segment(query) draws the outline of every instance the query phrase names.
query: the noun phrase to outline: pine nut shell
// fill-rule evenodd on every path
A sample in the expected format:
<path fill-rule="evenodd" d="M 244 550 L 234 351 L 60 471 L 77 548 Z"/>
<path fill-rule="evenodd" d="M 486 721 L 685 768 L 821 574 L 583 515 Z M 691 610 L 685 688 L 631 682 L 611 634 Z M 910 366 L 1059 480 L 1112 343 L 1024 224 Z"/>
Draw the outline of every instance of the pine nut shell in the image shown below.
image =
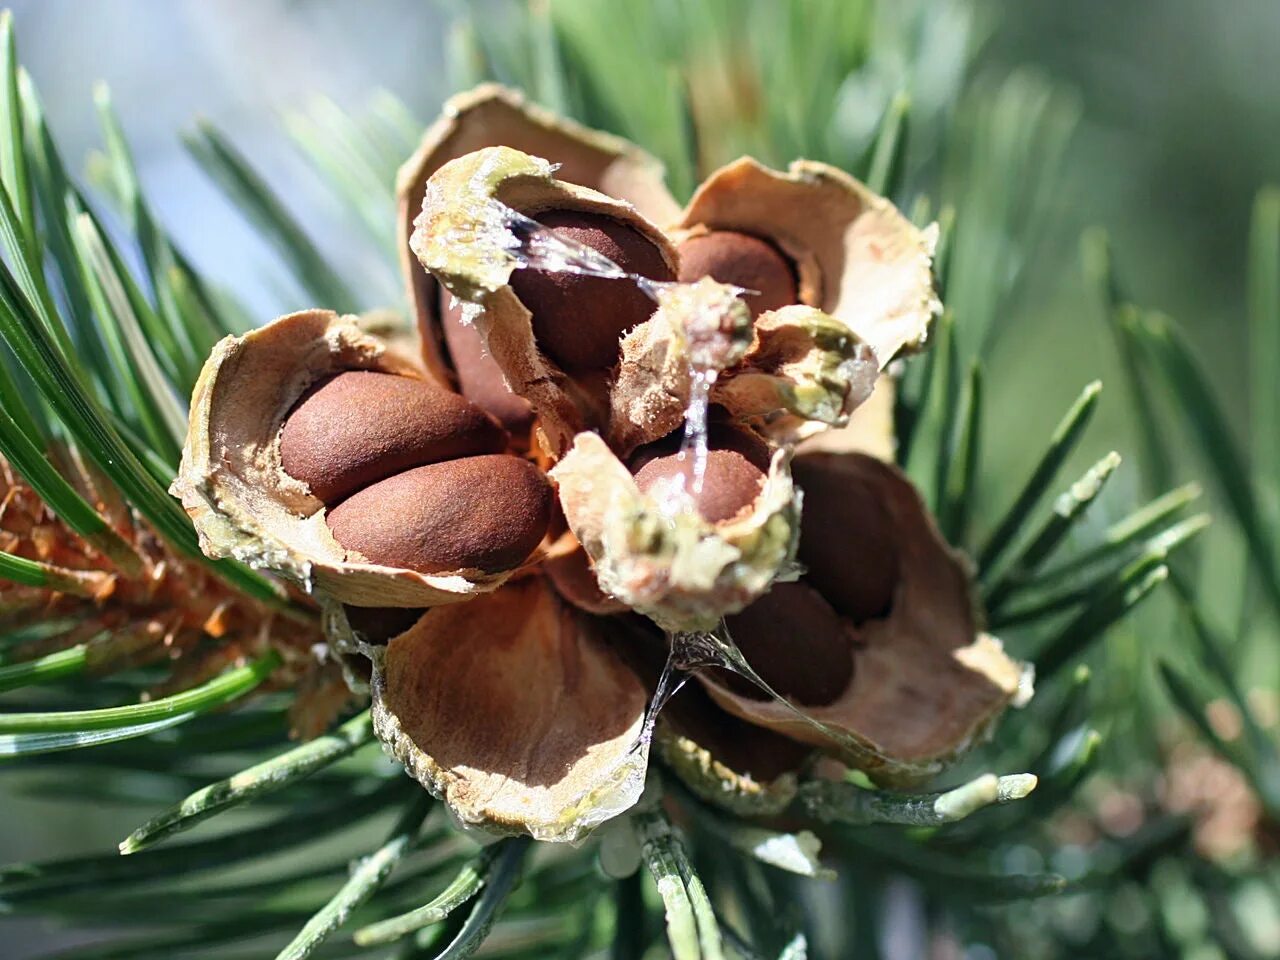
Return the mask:
<path fill-rule="evenodd" d="M 873 350 L 882 368 L 900 352 L 921 346 L 941 305 L 933 290 L 931 263 L 938 232 L 935 226 L 919 230 L 885 198 L 837 168 L 813 161 L 796 160 L 783 172 L 773 170 L 746 156 L 715 171 L 698 187 L 673 234 L 678 239 L 717 229 L 735 230 L 766 238 L 794 260 L 799 277 L 799 301 L 836 317 Z"/>
<path fill-rule="evenodd" d="M 743 719 L 817 747 L 889 785 L 911 786 L 928 780 L 985 736 L 1004 709 L 1026 693 L 1027 668 L 1005 654 L 999 641 L 979 629 L 965 557 L 947 546 L 913 487 L 897 469 L 866 455 L 811 454 L 804 457 L 846 484 L 860 486 L 884 510 L 895 539 L 900 574 L 893 606 L 887 617 L 861 624 L 852 683 L 830 705 L 805 707 L 803 713 L 826 727 L 819 730 L 781 703 L 738 696 L 705 671 L 698 676 L 710 696 L 727 711 Z M 831 532 L 850 540 L 849 563 L 856 563 L 856 530 Z"/>
<path fill-rule="evenodd" d="M 289 315 L 242 336 L 225 338 L 216 345 L 198 380 L 192 397 L 190 425 L 179 472 L 171 488 L 193 520 L 206 555 L 235 558 L 292 579 L 323 602 L 375 607 L 428 607 L 457 602 L 496 588 L 509 574 L 461 570 L 432 575 L 370 563 L 351 563 L 326 526 L 324 504 L 281 468 L 279 436 L 283 420 L 308 387 L 321 378 L 346 369 L 371 370 L 421 378 L 421 370 L 391 352 L 381 340 L 363 332 L 353 318 L 314 309 Z"/>
<path fill-rule="evenodd" d="M 725 614 L 742 609 L 766 590 L 776 575 L 793 561 L 799 529 L 799 506 L 783 451 L 775 453 L 760 494 L 746 515 L 712 524 L 691 510 L 669 512 L 655 499 L 642 492 L 631 473 L 596 433 L 582 433 L 550 474 L 558 486 L 561 506 L 572 531 L 590 556 L 602 590 L 671 631 L 711 630 Z"/>
<path fill-rule="evenodd" d="M 628 203 L 644 218 L 663 227 L 679 217 L 679 207 L 665 187 L 663 165 L 653 156 L 622 138 L 583 126 L 528 101 L 521 92 L 488 82 L 447 100 L 438 119 L 427 129 L 417 150 L 401 168 L 397 178 L 398 216 L 397 225 L 398 247 L 409 296 L 421 332 L 424 359 L 434 375 L 444 383 L 453 383 L 453 375 L 442 343 L 438 312 L 438 282 L 424 270 L 409 245 L 415 221 L 422 209 L 428 179 L 445 163 L 486 147 L 506 146 L 559 164 L 558 178 Z"/>
<path fill-rule="evenodd" d="M 471 320 L 513 392 L 529 401 L 537 415 L 544 449 L 554 458 L 565 453 L 577 432 L 602 425 L 607 417 L 599 395 L 599 383 L 567 375 L 538 349 L 530 312 L 508 284 L 519 262 L 509 249 L 512 236 L 504 219 L 508 208 L 535 219 L 542 211 L 563 210 L 608 216 L 630 227 L 652 242 L 673 272 L 677 257 L 669 240 L 628 204 L 590 189 L 556 179 L 553 163 L 508 147 L 488 147 L 448 162 L 430 177 L 409 245 L 421 265 L 456 298 L 475 305 Z"/>

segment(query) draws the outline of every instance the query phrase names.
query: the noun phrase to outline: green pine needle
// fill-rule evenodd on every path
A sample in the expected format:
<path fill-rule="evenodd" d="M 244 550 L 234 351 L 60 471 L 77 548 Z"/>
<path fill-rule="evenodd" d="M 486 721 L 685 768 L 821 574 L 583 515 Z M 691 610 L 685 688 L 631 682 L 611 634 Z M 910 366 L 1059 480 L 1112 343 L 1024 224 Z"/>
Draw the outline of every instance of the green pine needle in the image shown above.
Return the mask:
<path fill-rule="evenodd" d="M 1038 588 L 1058 582 L 1065 581 L 1068 577 L 1113 558 L 1138 544 L 1145 538 L 1166 525 L 1174 516 L 1200 497 L 1201 490 L 1198 484 L 1191 483 L 1177 488 L 1159 497 L 1108 527 L 1094 544 L 1069 559 L 1038 574 L 1026 583 L 1027 588 Z"/>
<path fill-rule="evenodd" d="M 131 887 L 170 882 L 177 871 L 189 876 L 234 864 L 247 863 L 329 837 L 331 832 L 350 829 L 367 817 L 386 810 L 389 804 L 401 802 L 413 788 L 400 777 L 355 786 L 322 805 L 297 805 L 262 826 L 236 830 L 211 839 L 167 846 L 135 856 L 122 857 L 116 852 L 102 856 L 79 857 L 45 863 L 0 866 L 0 898 L 10 904 L 55 901 L 75 891 L 107 889 L 119 892 Z"/>
<path fill-rule="evenodd" d="M 524 859 L 529 851 L 531 840 L 521 837 L 504 841 L 486 878 L 486 882 L 470 911 L 456 933 L 439 953 L 434 954 L 433 960 L 464 960 L 475 952 L 487 937 L 507 899 L 518 884 Z"/>
<path fill-rule="evenodd" d="M 1280 301 L 1280 187 L 1268 187 L 1259 192 L 1254 205 L 1249 247 L 1248 282 L 1248 305 L 1250 374 L 1251 458 L 1254 479 L 1262 502 L 1261 507 L 1273 526 L 1280 522 L 1280 431 L 1273 427 L 1280 418 Z"/>
<path fill-rule="evenodd" d="M 1173 486 L 1174 469 L 1157 413 L 1149 373 L 1142 364 L 1132 339 L 1125 331 L 1126 320 L 1135 310 L 1125 302 L 1114 267 L 1109 239 L 1105 231 L 1094 229 L 1085 233 L 1082 239 L 1082 258 L 1086 279 L 1096 291 L 1122 368 L 1129 406 L 1134 413 L 1136 441 L 1142 452 L 1140 463 L 1148 495 L 1152 496 Z"/>
<path fill-rule="evenodd" d="M 1022 528 L 1028 516 L 1048 490 L 1062 464 L 1074 449 L 1093 415 L 1101 390 L 1101 382 L 1095 381 L 1087 386 L 1052 433 L 1049 444 L 1008 510 L 996 525 L 982 548 L 978 551 L 978 568 L 985 572 L 991 571 Z"/>
<path fill-rule="evenodd" d="M 36 659 L 7 666 L 0 666 L 0 693 L 33 685 L 48 683 L 83 672 L 89 662 L 89 644 L 78 644 L 70 648 L 40 657 Z M 0 554 L 0 578 L 15 579 L 9 562 L 17 559 Z"/>
<path fill-rule="evenodd" d="M 1149 555 L 1141 558 L 1116 576 L 1099 585 L 1100 590 L 1079 614 L 1041 646 L 1034 657 L 1038 679 L 1042 682 L 1049 680 L 1058 670 L 1104 635 L 1106 630 L 1123 618 L 1168 577 L 1168 567 Z"/>
<path fill-rule="evenodd" d="M 31 226 L 28 239 L 34 243 L 35 237 L 33 212 L 31 206 L 26 158 L 22 146 L 23 119 L 21 103 L 17 85 L 18 63 L 12 13 L 6 9 L 0 16 L 0 76 L 4 76 L 4 95 L 0 102 L 0 129 L 5 130 L 4 145 L 0 152 L 0 178 L 13 206 L 19 211 L 21 222 Z"/>
<path fill-rule="evenodd" d="M 176 471 L 187 429 L 186 405 L 177 398 L 151 347 L 158 323 L 136 288 L 131 297 L 126 291 L 126 282 L 106 248 L 102 234 L 90 215 L 79 211 L 74 206 L 69 210 L 70 232 L 80 264 L 83 279 L 120 380 L 124 384 L 127 400 L 136 412 L 149 447 Z M 144 326 L 135 307 L 151 318 Z"/>
<path fill-rule="evenodd" d="M 905 469 L 926 503 L 936 511 L 949 473 L 952 456 L 952 437 L 958 413 L 956 400 L 960 390 L 954 317 L 948 310 L 936 320 L 932 338 L 931 354 L 935 355 L 929 367 L 929 382 L 921 391 L 924 405 L 919 419 L 913 426 L 908 458 L 904 462 Z"/>
<path fill-rule="evenodd" d="M 523 848 L 518 840 L 505 840 L 485 848 L 478 856 L 467 863 L 442 891 L 425 904 L 407 913 L 361 928 L 354 933 L 356 945 L 369 946 L 392 942 L 447 918 L 456 910 L 476 896 L 488 883 L 491 875 L 497 870 L 497 861 L 500 855 L 515 856 L 511 849 L 513 845 Z"/>
<path fill-rule="evenodd" d="M 845 783 L 818 780 L 803 784 L 797 797 L 805 812 L 823 822 L 851 825 L 889 824 L 920 826 L 934 826 L 959 821 L 993 804 L 1002 804 L 1025 798 L 1035 789 L 1037 778 L 1029 773 L 998 777 L 993 774 L 985 774 L 965 784 L 940 793 L 926 794 L 898 794 L 882 791 L 870 791 Z"/>
<path fill-rule="evenodd" d="M 1184 581 L 1175 575 L 1172 583 L 1182 612 L 1198 645 L 1198 657 L 1208 674 L 1224 691 L 1238 711 L 1245 736 L 1244 746 L 1237 748 L 1221 744 L 1218 738 L 1201 731 L 1215 748 L 1226 758 L 1241 768 L 1251 781 L 1265 807 L 1274 815 L 1280 811 L 1280 748 L 1255 716 L 1255 711 L 1240 687 L 1228 651 L 1229 645 L 1204 619 Z M 1162 662 L 1162 675 L 1177 705 L 1187 714 L 1187 704 L 1200 701 L 1188 695 L 1190 688 L 1173 668 Z M 1207 723 L 1207 716 L 1201 708 L 1194 716 L 1188 715 L 1199 727 L 1201 722 Z"/>
<path fill-rule="evenodd" d="M 871 190 L 886 196 L 895 196 L 900 190 L 906 153 L 908 130 L 908 121 L 911 99 L 907 91 L 900 91 L 890 102 L 876 136 L 865 181 Z"/>
<path fill-rule="evenodd" d="M 1123 323 L 1123 328 L 1141 354 L 1143 361 L 1156 371 L 1177 403 L 1199 447 L 1204 462 L 1223 493 L 1246 542 L 1264 594 L 1276 612 L 1280 614 L 1280 573 L 1275 546 L 1277 531 L 1270 528 L 1257 502 L 1244 459 L 1232 438 L 1233 432 L 1190 348 L 1166 318 L 1157 314 L 1133 312 Z"/>
<path fill-rule="evenodd" d="M 1057 498 L 1049 515 L 1031 534 L 1028 542 L 984 593 L 984 604 L 993 617 L 1012 593 L 1038 570 L 1041 564 L 1051 556 L 1100 493 L 1121 462 L 1120 455 L 1112 451 L 1096 463 L 1066 491 Z"/>
<path fill-rule="evenodd" d="M 148 324 L 148 330 L 173 383 L 184 396 L 189 394 L 205 357 L 217 339 L 228 331 L 220 329 L 213 315 L 183 303 L 176 290 L 174 280 L 183 274 L 178 253 L 156 222 L 146 202 L 130 150 L 106 86 L 100 83 L 93 92 L 107 149 L 107 165 L 120 206 L 137 239 L 151 288 L 155 293 L 157 308 L 154 312 L 148 308 L 144 314 L 154 321 Z"/>
<path fill-rule="evenodd" d="M 1050 756 L 1050 762 L 1041 778 L 1041 787 L 1032 801 L 1034 814 L 1043 816 L 1072 798 L 1082 783 L 1097 770 L 1101 759 L 1102 736 L 1097 730 L 1086 727 L 1080 727 L 1066 734 L 1054 743 Z"/>
<path fill-rule="evenodd" d="M 233 669 L 201 685 L 170 696 L 125 706 L 90 710 L 35 713 L 14 713 L 0 714 L 0 734 L 79 733 L 139 725 L 180 715 L 192 717 L 237 700 L 262 683 L 281 663 L 280 655 L 272 649 L 244 666 Z"/>
<path fill-rule="evenodd" d="M 981 427 L 983 412 L 983 392 L 981 366 L 976 362 L 971 365 L 965 387 L 960 399 L 959 432 L 943 483 L 938 523 L 949 543 L 961 545 L 967 541 L 969 521 L 979 473 L 981 446 Z"/>
<path fill-rule="evenodd" d="M 610 952 L 610 960 L 641 960 L 649 941 L 646 925 L 647 913 L 641 879 L 641 872 L 637 870 L 629 876 L 617 880 L 614 886 L 613 907 L 613 935 Z"/>
<path fill-rule="evenodd" d="M 268 186 L 220 132 L 204 122 L 185 139 L 190 152 L 204 170 L 238 206 L 264 239 L 274 247 L 314 305 L 328 308 L 343 314 L 355 314 L 361 310 L 361 301 L 345 284 Z"/>
<path fill-rule="evenodd" d="M 640 837 L 643 856 L 665 906 L 668 937 L 675 960 L 723 960 L 719 926 L 701 881 L 693 870 L 683 845 L 665 815 L 658 811 L 642 811 L 632 817 Z"/>
<path fill-rule="evenodd" d="M 333 731 L 195 792 L 174 807 L 153 818 L 120 843 L 121 854 L 132 854 L 162 840 L 191 828 L 218 813 L 288 786 L 346 757 L 373 740 L 372 722 L 367 709 Z"/>
<path fill-rule="evenodd" d="M 79 730 L 59 732 L 38 732 L 11 734 L 0 734 L 0 757 L 26 757 L 88 748 L 151 735 L 194 719 L 195 713 L 186 712 L 143 723 L 122 725 L 96 730 Z"/>
<path fill-rule="evenodd" d="M 330 99 L 320 96 L 313 100 L 307 110 L 286 116 L 285 124 L 290 136 L 331 185 L 391 264 L 397 261 L 394 226 L 397 203 L 394 188 L 397 167 L 416 147 L 416 139 L 400 136 L 381 125 L 359 124 Z"/>
<path fill-rule="evenodd" d="M 320 910 L 316 912 L 292 941 L 277 954 L 276 960 L 301 960 L 312 955 L 332 933 L 345 923 L 355 909 L 375 894 L 409 850 L 423 820 L 434 804 L 434 799 L 424 791 L 408 804 L 403 815 L 398 819 L 385 843 L 375 851 L 358 862 L 346 883 Z"/>
<path fill-rule="evenodd" d="M 1001 872 L 981 865 L 981 858 L 969 858 L 912 842 L 904 837 L 872 830 L 845 831 L 842 836 L 852 854 L 865 861 L 871 857 L 909 872 L 916 880 L 942 893 L 949 893 L 953 899 L 982 903 L 998 903 L 1052 896 L 1067 890 L 1067 881 L 1060 875 L 1048 873 L 1032 874 Z"/>
<path fill-rule="evenodd" d="M 1198 514 L 1174 524 L 1147 541 L 1142 551 L 1127 565 L 1118 570 L 1107 571 L 1081 584 L 1069 586 L 1008 610 L 1002 609 L 991 614 L 993 626 L 1004 627 L 1040 620 L 1090 601 L 1111 590 L 1116 583 L 1144 575 L 1164 564 L 1173 552 L 1208 528 L 1210 521 L 1208 514 Z"/>
<path fill-rule="evenodd" d="M 1241 759 L 1239 750 L 1222 739 L 1208 720 L 1208 698 L 1196 692 L 1189 681 L 1166 661 L 1162 659 L 1157 662 L 1158 669 L 1172 700 L 1182 713 L 1209 743 L 1214 750 L 1234 764 L 1240 764 Z"/>

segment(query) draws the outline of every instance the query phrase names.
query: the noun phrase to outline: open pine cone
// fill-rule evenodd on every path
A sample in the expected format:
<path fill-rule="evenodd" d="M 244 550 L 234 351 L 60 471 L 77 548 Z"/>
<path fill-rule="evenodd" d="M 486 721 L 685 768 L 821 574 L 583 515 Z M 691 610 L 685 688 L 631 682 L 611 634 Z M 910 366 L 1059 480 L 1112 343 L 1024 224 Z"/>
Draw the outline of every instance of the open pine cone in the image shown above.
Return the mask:
<path fill-rule="evenodd" d="M 965 560 L 946 545 L 910 483 L 881 457 L 893 444 L 883 418 L 851 417 L 857 406 L 892 389 L 883 367 L 923 343 L 938 306 L 930 275 L 933 231 L 916 229 L 887 201 L 839 170 L 802 160 L 782 174 L 744 158 L 712 174 L 682 212 L 664 188 L 659 163 L 629 143 L 565 121 L 489 85 L 452 100 L 401 174 L 401 251 L 421 344 L 413 356 L 362 330 L 357 320 L 317 310 L 295 314 L 217 346 L 197 384 L 181 472 L 175 485 L 211 556 L 234 556 L 290 577 L 321 602 L 329 642 L 342 656 L 370 658 L 375 727 L 386 745 L 465 824 L 570 842 L 638 801 L 648 761 L 647 708 L 670 648 L 739 651 L 773 695 L 718 662 L 665 706 L 654 739 L 665 762 L 699 794 L 746 814 L 779 812 L 819 752 L 894 784 L 919 784 L 974 742 L 1016 695 L 1023 672 L 981 628 Z M 689 416 L 706 427 L 681 440 Z"/>

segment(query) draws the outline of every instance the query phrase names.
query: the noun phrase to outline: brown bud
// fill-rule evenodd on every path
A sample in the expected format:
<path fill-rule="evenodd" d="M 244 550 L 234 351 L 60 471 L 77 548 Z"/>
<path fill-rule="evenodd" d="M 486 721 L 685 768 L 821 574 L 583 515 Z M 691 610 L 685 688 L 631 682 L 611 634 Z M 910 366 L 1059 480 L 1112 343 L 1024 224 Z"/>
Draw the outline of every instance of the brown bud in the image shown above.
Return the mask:
<path fill-rule="evenodd" d="M 807 568 L 806 578 L 838 612 L 857 624 L 886 616 L 892 607 L 899 578 L 899 560 L 892 522 L 884 504 L 877 501 L 870 487 L 850 482 L 846 475 L 824 468 L 828 455 L 816 454 L 797 457 L 792 463 L 792 476 L 804 495 L 798 558 Z"/>
<path fill-rule="evenodd" d="M 522 269 L 514 272 L 509 283 L 516 295 L 532 315 L 532 326 L 540 350 L 566 372 L 576 373 L 609 368 L 618 361 L 621 336 L 650 317 L 657 307 L 631 280 L 590 277 L 572 273 Z M 637 230 L 607 216 L 576 211 L 547 211 L 536 216 L 540 223 L 559 236 L 595 249 L 626 271 L 659 281 L 670 281 L 676 278 L 656 245 Z"/>
<path fill-rule="evenodd" d="M 679 277 L 680 282 L 691 282 L 709 276 L 718 282 L 740 287 L 756 292 L 744 298 L 753 316 L 799 302 L 795 269 L 791 262 L 771 243 L 754 235 L 726 230 L 719 230 L 688 238 L 679 247 L 680 264 Z"/>
<path fill-rule="evenodd" d="M 707 520 L 714 523 L 735 518 L 754 503 L 763 485 L 770 458 L 767 446 L 753 433 L 723 424 L 712 424 L 708 432 L 708 452 L 701 490 L 694 495 L 698 511 Z M 632 462 L 637 485 L 646 493 L 659 484 L 666 485 L 677 478 L 685 478 L 686 489 L 692 489 L 692 464 L 680 452 L 680 432 L 639 450 Z"/>
<path fill-rule="evenodd" d="M 511 391 L 497 362 L 486 348 L 475 325 L 463 323 L 461 306 L 446 290 L 440 293 L 440 316 L 444 337 L 461 392 L 466 398 L 499 421 L 510 433 L 515 444 L 522 449 L 526 448 L 534 415 L 529 402 Z"/>
<path fill-rule="evenodd" d="M 353 370 L 341 373 L 312 388 L 286 417 L 280 436 L 281 463 L 286 473 L 307 484 L 313 495 L 329 506 L 372 484 L 411 468 L 435 462 L 504 450 L 507 437 L 491 418 L 463 398 L 415 378 L 378 372 Z"/>
<path fill-rule="evenodd" d="M 804 705 L 818 706 L 831 703 L 846 690 L 852 678 L 854 667 L 851 629 L 816 590 L 802 582 L 774 584 L 771 590 L 744 610 L 725 619 L 729 633 L 752 668 L 779 694 Z M 718 669 L 716 678 L 741 696 L 764 699 L 766 695 L 745 677 Z"/>
<path fill-rule="evenodd" d="M 516 456 L 499 454 L 464 458 L 415 468 L 361 489 L 329 512 L 326 520 L 336 541 L 349 551 L 355 551 L 372 563 L 431 573 L 470 569 L 492 572 L 514 569 L 532 553 L 545 534 L 551 516 L 552 496 L 550 484 L 535 465 Z"/>

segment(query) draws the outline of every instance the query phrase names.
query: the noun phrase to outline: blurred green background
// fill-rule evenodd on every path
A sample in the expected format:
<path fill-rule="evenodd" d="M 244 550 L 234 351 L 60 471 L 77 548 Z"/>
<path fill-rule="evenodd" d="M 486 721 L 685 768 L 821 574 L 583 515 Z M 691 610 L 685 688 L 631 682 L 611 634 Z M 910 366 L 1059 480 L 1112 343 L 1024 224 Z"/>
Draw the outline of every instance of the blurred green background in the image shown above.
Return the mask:
<path fill-rule="evenodd" d="M 1024 66 L 1053 83 L 1081 118 L 1040 212 L 1039 242 L 1015 297 L 1002 308 L 1003 334 L 988 365 L 987 456 L 980 494 L 984 501 L 1004 503 L 1064 409 L 1087 381 L 1100 377 L 1108 387 L 1097 421 L 1064 475 L 1075 474 L 1110 448 L 1136 453 L 1138 428 L 1126 407 L 1112 338 L 1080 268 L 1080 234 L 1094 224 L 1108 229 L 1130 297 L 1177 317 L 1191 338 L 1241 440 L 1249 430 L 1275 430 L 1275 424 L 1247 424 L 1244 341 L 1245 249 L 1252 198 L 1263 183 L 1280 183 L 1280 107 L 1274 58 L 1280 43 L 1280 4 L 1273 0 L 1009 0 L 976 4 L 968 39 L 979 49 L 968 83 L 978 86 Z M 391 91 L 424 123 L 434 116 L 453 83 L 445 67 L 449 8 L 420 2 L 332 0 L 19 0 L 13 4 L 24 63 L 43 92 L 52 125 L 73 164 L 99 145 L 91 94 L 95 81 L 108 82 L 157 213 L 200 268 L 238 293 L 264 320 L 301 305 L 269 251 L 200 173 L 181 146 L 179 133 L 204 116 L 226 132 L 262 172 L 353 285 L 391 303 L 398 295 L 397 280 L 374 245 L 339 216 L 340 206 L 286 138 L 285 118 L 323 96 L 350 110 L 362 109 L 379 90 Z M 113 843 L 135 825 L 135 811 L 84 808 L 70 783 L 65 797 L 37 801 L 10 797 L 0 777 L 0 862 L 69 853 Z M 1209 589 L 1232 590 L 1241 570 L 1231 530 L 1217 529 L 1208 537 Z M 1090 521 L 1095 527 L 1121 514 L 1137 500 L 1140 474 L 1130 461 Z M 35 924 L 0 918 L 6 943 L 21 955 L 47 940 Z M 944 49 L 960 3 L 921 1 Z M 510 4 L 486 3 L 477 21 L 498 34 L 508 28 Z M 1135 643 L 1158 645 L 1164 637 L 1159 617 L 1149 618 Z M 1204 474 L 1188 449 L 1174 468 L 1180 481 Z M 1254 661 L 1273 664 L 1265 649 L 1253 651 Z M 812 24 L 817 44 L 825 24 Z"/>

